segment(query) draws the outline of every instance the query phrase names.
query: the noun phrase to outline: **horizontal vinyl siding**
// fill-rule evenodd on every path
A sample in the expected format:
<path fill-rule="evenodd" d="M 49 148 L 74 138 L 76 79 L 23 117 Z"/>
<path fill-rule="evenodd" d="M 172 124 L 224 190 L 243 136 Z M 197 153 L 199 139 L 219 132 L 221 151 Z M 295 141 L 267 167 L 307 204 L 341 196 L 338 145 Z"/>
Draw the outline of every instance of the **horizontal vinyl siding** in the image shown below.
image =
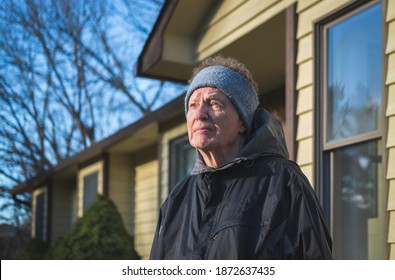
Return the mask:
<path fill-rule="evenodd" d="M 148 259 L 150 250 L 158 216 L 158 160 L 139 165 L 135 169 L 135 247 L 140 256 L 144 259 Z"/>
<path fill-rule="evenodd" d="M 132 184 L 132 169 L 130 156 L 127 154 L 111 154 L 109 158 L 109 191 L 108 189 L 109 198 L 113 201 L 117 208 L 122 218 L 125 227 L 129 233 L 129 234 L 133 235 L 133 207 Z"/>
<path fill-rule="evenodd" d="M 295 1 L 289 0 L 267 0 L 263 1 L 259 0 L 234 0 L 230 1 L 223 1 L 220 5 L 211 19 L 206 25 L 202 26 L 200 39 L 197 46 L 196 55 L 197 60 L 201 60 L 219 51 L 225 47 L 251 31 L 284 10 Z"/>
<path fill-rule="evenodd" d="M 388 181 L 389 189 L 387 209 L 389 218 L 388 234 L 389 252 L 389 258 L 395 260 L 395 135 L 395 61 L 395 1 L 387 1 L 388 6 L 386 16 L 386 22 L 388 28 L 386 50 L 386 55 L 388 59 L 387 66 L 386 86 L 388 87 L 388 94 L 386 111 L 386 115 L 388 123 L 387 133 L 386 146 L 388 152 L 387 171 L 386 177 Z"/>
<path fill-rule="evenodd" d="M 314 37 L 313 30 L 315 21 L 332 11 L 350 2 L 349 0 L 299 0 L 297 4 L 298 21 L 297 28 L 298 49 L 297 58 L 298 71 L 297 82 L 297 89 L 298 93 L 297 104 L 297 116 L 298 120 L 297 135 L 297 162 L 311 183 L 312 185 L 314 181 L 313 175 L 314 141 L 314 90 Z"/>

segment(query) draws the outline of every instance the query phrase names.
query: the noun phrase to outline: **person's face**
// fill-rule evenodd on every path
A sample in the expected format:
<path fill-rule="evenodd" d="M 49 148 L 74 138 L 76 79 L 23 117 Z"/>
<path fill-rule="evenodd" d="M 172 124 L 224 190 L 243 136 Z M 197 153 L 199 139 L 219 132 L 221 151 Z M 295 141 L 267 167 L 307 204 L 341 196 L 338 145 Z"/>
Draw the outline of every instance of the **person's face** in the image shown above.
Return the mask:
<path fill-rule="evenodd" d="M 232 148 L 239 143 L 240 139 L 245 129 L 236 109 L 228 97 L 218 89 L 210 87 L 204 87 L 194 91 L 188 102 L 188 111 L 186 116 L 189 141 L 192 146 L 200 150 L 208 152 L 213 151 L 225 151 L 230 148 Z"/>

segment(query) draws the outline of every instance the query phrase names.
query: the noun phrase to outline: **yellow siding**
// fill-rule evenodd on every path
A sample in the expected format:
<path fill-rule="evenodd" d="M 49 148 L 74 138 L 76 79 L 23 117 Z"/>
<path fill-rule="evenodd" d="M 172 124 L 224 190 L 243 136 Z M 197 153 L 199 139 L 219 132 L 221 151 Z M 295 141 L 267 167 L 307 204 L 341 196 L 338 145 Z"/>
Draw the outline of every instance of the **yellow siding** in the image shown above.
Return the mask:
<path fill-rule="evenodd" d="M 150 250 L 158 216 L 158 161 L 154 160 L 137 166 L 135 169 L 135 244 L 136 250 L 143 259 L 148 259 Z"/>
<path fill-rule="evenodd" d="M 302 171 L 305 175 L 311 184 L 313 183 L 313 165 L 309 164 L 309 165 L 300 166 Z M 314 189 L 314 186 L 313 187 Z"/>
<path fill-rule="evenodd" d="M 309 164 L 311 164 L 313 159 L 313 140 L 310 136 L 310 138 L 304 139 L 300 141 L 299 142 L 299 148 L 297 152 L 297 161 L 301 166 Z"/>
<path fill-rule="evenodd" d="M 386 80 L 386 84 L 388 87 L 388 95 L 386 113 L 388 120 L 388 126 L 386 147 L 388 148 L 387 173 L 388 184 L 389 186 L 388 203 L 387 207 L 389 218 L 388 234 L 389 252 L 389 259 L 395 259 L 395 135 L 395 61 L 395 1 L 387 1 L 386 21 L 388 25 L 386 52 L 388 59 L 387 73 Z"/>
<path fill-rule="evenodd" d="M 66 180 L 59 178 L 52 183 L 53 192 L 52 193 L 52 210 L 51 233 L 51 242 L 55 242 L 59 237 L 64 235 L 72 229 L 73 221 L 73 203 L 74 195 L 76 191 L 76 180 Z"/>
<path fill-rule="evenodd" d="M 109 198 L 113 201 L 117 208 L 121 216 L 126 229 L 132 236 L 134 231 L 133 222 L 133 215 L 132 192 L 133 188 L 132 181 L 132 172 L 131 159 L 129 155 L 121 154 L 111 154 L 109 160 Z"/>
<path fill-rule="evenodd" d="M 389 186 L 389 190 L 388 201 L 387 210 L 391 211 L 395 211 L 395 180 L 391 180 Z"/>
<path fill-rule="evenodd" d="M 322 1 L 320 0 L 300 0 L 298 1 L 297 12 L 300 13 L 308 8 L 312 6 L 318 2 Z"/>
<path fill-rule="evenodd" d="M 298 46 L 297 63 L 300 64 L 305 61 L 311 59 L 313 56 L 313 38 L 312 34 L 311 34 L 299 39 Z"/>
<path fill-rule="evenodd" d="M 300 89 L 304 87 L 309 86 L 313 84 L 313 60 L 311 59 L 309 60 L 304 62 L 299 65 L 299 69 L 300 75 L 298 76 L 297 85 L 297 89 Z"/>
<path fill-rule="evenodd" d="M 300 90 L 299 93 L 297 101 L 297 115 L 313 110 L 313 88 L 311 85 Z"/>
<path fill-rule="evenodd" d="M 395 244 L 390 244 L 390 252 L 389 259 L 391 260 L 395 260 Z"/>
<path fill-rule="evenodd" d="M 389 120 L 388 125 L 387 143 L 387 147 L 394 147 L 395 145 L 395 115 L 388 117 Z"/>
<path fill-rule="evenodd" d="M 389 55 L 388 62 L 387 76 L 386 83 L 388 84 L 395 83 L 395 53 L 393 53 Z"/>
<path fill-rule="evenodd" d="M 395 115 L 395 84 L 393 84 L 389 86 L 388 93 L 388 101 L 386 113 L 387 116 L 394 115 Z"/>
<path fill-rule="evenodd" d="M 313 31 L 314 21 L 318 19 L 339 7 L 345 4 L 350 2 L 350 0 L 327 0 L 321 1 L 316 3 L 315 5 L 311 6 L 307 9 L 299 13 L 297 36 L 298 40 L 303 37 L 312 33 Z"/>
<path fill-rule="evenodd" d="M 388 34 L 391 34 L 388 39 L 386 49 L 386 53 L 390 53 L 395 51 L 395 37 L 394 39 L 395 33 L 395 21 L 389 23 L 388 28 Z"/>
<path fill-rule="evenodd" d="M 297 139 L 298 141 L 302 139 L 309 138 L 313 136 L 313 111 L 309 111 L 305 113 L 299 115 L 297 133 Z"/>
<path fill-rule="evenodd" d="M 389 232 L 395 233 L 395 211 L 390 211 L 389 220 Z M 395 234 L 389 234 L 388 238 L 388 242 L 392 244 L 395 244 Z"/>
<path fill-rule="evenodd" d="M 387 11 L 386 18 L 387 22 L 389 22 L 395 20 L 395 1 L 391 0 L 388 0 L 386 1 L 388 6 Z"/>
<path fill-rule="evenodd" d="M 284 10 L 296 0 L 289 0 L 285 1 L 277 0 L 268 0 L 264 1 L 258 0 L 252 0 L 248 1 L 244 0 L 233 0 L 231 1 L 223 1 L 213 17 L 201 30 L 201 36 L 197 46 L 196 55 L 197 60 L 201 60 L 217 52 L 246 34 Z"/>

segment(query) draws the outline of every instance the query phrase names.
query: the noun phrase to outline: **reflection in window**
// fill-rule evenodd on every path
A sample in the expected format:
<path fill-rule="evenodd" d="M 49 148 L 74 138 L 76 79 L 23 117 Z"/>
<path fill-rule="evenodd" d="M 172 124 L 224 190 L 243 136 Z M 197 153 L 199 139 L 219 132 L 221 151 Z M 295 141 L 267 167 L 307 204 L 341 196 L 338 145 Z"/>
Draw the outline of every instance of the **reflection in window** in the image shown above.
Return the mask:
<path fill-rule="evenodd" d="M 45 233 L 44 229 L 45 225 L 45 210 L 46 192 L 42 192 L 36 196 L 36 200 L 35 219 L 35 231 L 34 233 L 35 239 L 41 240 L 45 240 Z"/>
<path fill-rule="evenodd" d="M 88 208 L 96 201 L 98 192 L 98 178 L 99 172 L 97 171 L 83 177 L 83 212 L 85 213 Z"/>
<path fill-rule="evenodd" d="M 186 177 L 192 169 L 194 165 L 196 157 L 196 149 L 190 145 L 187 135 L 173 140 L 170 144 L 171 163 L 170 178 L 170 189 L 175 186 L 176 183 Z"/>
<path fill-rule="evenodd" d="M 327 28 L 327 35 L 327 102 L 326 106 L 327 110 L 326 119 L 327 127 L 326 142 L 338 140 L 365 133 L 378 130 L 381 104 L 382 82 L 382 61 L 381 6 L 381 2 Z"/>
<path fill-rule="evenodd" d="M 334 248 L 335 258 L 342 259 L 369 259 L 369 254 L 368 250 L 369 244 L 374 246 L 377 236 L 377 228 L 373 222 L 377 219 L 379 214 L 378 205 L 378 194 L 383 191 L 380 184 L 381 164 L 380 142 L 375 141 L 372 141 L 361 144 L 359 144 L 335 150 L 333 154 L 333 197 L 334 201 L 333 208 L 334 218 L 336 222 L 334 224 Z"/>
<path fill-rule="evenodd" d="M 323 111 L 322 140 L 322 175 L 318 173 L 323 184 L 323 203 L 331 209 L 326 209 L 331 222 L 334 259 L 385 259 L 386 244 L 385 235 L 385 212 L 383 183 L 381 130 L 382 126 L 382 34 L 382 2 L 370 2 L 365 5 L 361 3 L 356 10 L 348 12 L 348 9 L 341 10 L 323 22 L 322 35 L 325 50 L 322 71 L 325 75 L 322 81 L 324 95 L 321 99 Z"/>

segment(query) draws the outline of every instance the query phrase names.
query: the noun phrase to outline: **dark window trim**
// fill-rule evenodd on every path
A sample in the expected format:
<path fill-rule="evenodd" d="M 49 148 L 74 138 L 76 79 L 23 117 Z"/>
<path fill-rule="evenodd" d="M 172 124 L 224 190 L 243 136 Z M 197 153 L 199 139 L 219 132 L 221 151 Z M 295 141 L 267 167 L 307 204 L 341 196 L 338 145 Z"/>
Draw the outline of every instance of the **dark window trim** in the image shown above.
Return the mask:
<path fill-rule="evenodd" d="M 286 33 L 285 67 L 286 71 L 285 76 L 285 122 L 287 127 L 285 136 L 290 159 L 295 161 L 296 159 L 297 144 L 296 137 L 297 126 L 296 107 L 297 94 L 296 85 L 298 69 L 296 60 L 297 58 L 298 45 L 297 38 L 297 24 L 298 18 L 296 10 L 296 3 L 286 9 Z"/>
<path fill-rule="evenodd" d="M 314 183 L 317 195 L 320 202 L 323 206 L 327 221 L 329 221 L 330 228 L 332 228 L 333 223 L 331 215 L 331 206 L 330 202 L 331 192 L 330 188 L 324 188 L 326 182 L 328 182 L 330 178 L 330 172 L 329 165 L 325 167 L 323 163 L 331 161 L 330 155 L 323 151 L 345 143 L 326 144 L 324 147 L 324 131 L 323 127 L 325 126 L 324 120 L 322 103 L 324 98 L 324 93 L 323 88 L 325 81 L 324 73 L 322 70 L 322 66 L 325 62 L 324 52 L 325 46 L 324 30 L 328 24 L 338 20 L 343 17 L 357 13 L 361 9 L 380 2 L 379 0 L 359 0 L 344 5 L 324 16 L 314 22 L 314 107 L 314 133 L 315 137 L 314 146 Z M 369 139 L 377 138 L 377 132 L 369 133 L 368 134 Z"/>
<path fill-rule="evenodd" d="M 174 187 L 177 182 L 176 177 L 176 172 L 174 172 L 174 171 L 176 167 L 177 159 L 177 154 L 173 151 L 175 151 L 175 146 L 179 141 L 188 139 L 188 134 L 182 134 L 177 137 L 170 139 L 169 144 L 169 175 L 168 173 L 169 183 L 168 188 L 169 192 Z"/>

